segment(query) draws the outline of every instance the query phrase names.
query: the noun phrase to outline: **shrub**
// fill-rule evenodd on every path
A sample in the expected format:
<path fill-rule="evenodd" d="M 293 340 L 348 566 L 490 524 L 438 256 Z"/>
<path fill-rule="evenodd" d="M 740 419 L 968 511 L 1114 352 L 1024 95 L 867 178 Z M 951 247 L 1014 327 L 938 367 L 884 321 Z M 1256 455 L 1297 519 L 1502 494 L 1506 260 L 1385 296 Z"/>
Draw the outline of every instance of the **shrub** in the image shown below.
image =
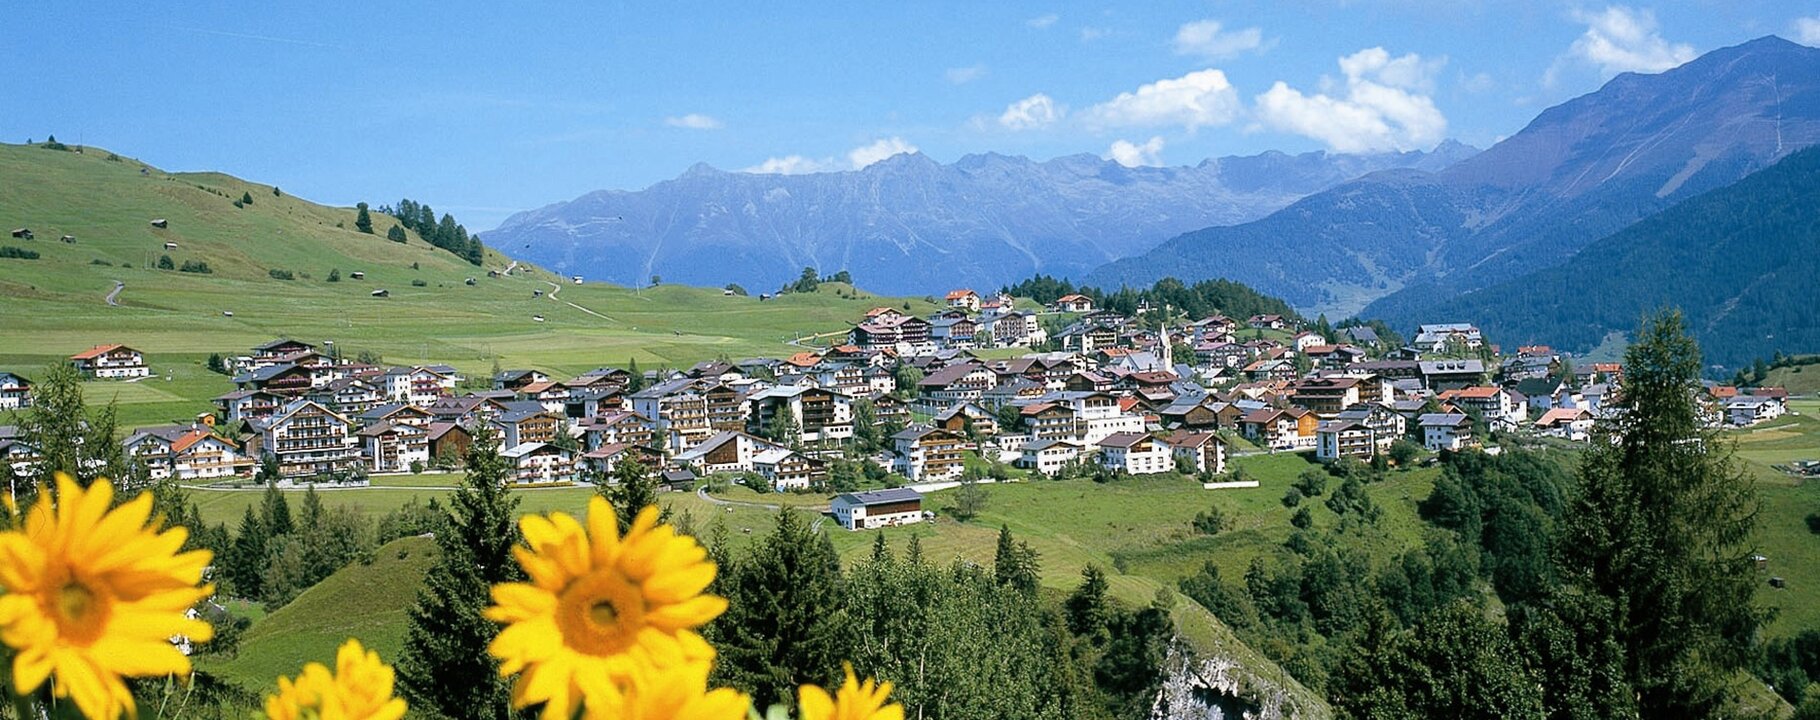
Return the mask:
<path fill-rule="evenodd" d="M 1290 487 L 1286 491 L 1281 501 L 1286 508 L 1295 508 L 1300 504 L 1304 496 L 1301 490 L 1294 487 Z"/>
<path fill-rule="evenodd" d="M 1309 468 L 1301 473 L 1293 483 L 1293 487 L 1308 497 L 1316 497 L 1321 495 L 1325 490 L 1327 483 L 1327 474 L 1315 468 Z"/>
<path fill-rule="evenodd" d="M 410 284 L 414 287 L 427 287 L 428 282 L 422 279 L 413 279 Z"/>
<path fill-rule="evenodd" d="M 35 260 L 41 256 L 38 252 L 14 246 L 0 246 L 0 258 Z"/>
<path fill-rule="evenodd" d="M 338 268 L 332 268 L 326 279 L 329 282 L 338 282 L 342 279 Z"/>
<path fill-rule="evenodd" d="M 404 243 L 408 240 L 405 230 L 400 226 L 395 224 L 387 231 L 387 238 L 393 242 Z"/>
<path fill-rule="evenodd" d="M 268 274 L 272 279 L 283 280 L 294 280 L 295 278 L 293 271 L 279 269 L 269 269 Z"/>
<path fill-rule="evenodd" d="M 157 269 L 164 270 L 171 270 L 175 269 L 175 264 L 172 258 L 167 254 L 161 256 L 157 262 Z"/>
<path fill-rule="evenodd" d="M 105 260 L 99 258 L 91 259 L 91 265 L 102 266 L 112 266 L 112 263 Z"/>
<path fill-rule="evenodd" d="M 186 260 L 179 269 L 180 272 L 203 274 L 212 274 L 212 270 L 206 262 L 193 260 Z"/>
<path fill-rule="evenodd" d="M 1196 531 L 1206 535 L 1216 535 L 1226 527 L 1226 519 L 1222 510 L 1217 505 L 1198 513 L 1191 523 Z"/>
<path fill-rule="evenodd" d="M 1820 513 L 1811 513 L 1805 517 L 1806 524 L 1810 532 L 1814 534 L 1820 534 Z"/>

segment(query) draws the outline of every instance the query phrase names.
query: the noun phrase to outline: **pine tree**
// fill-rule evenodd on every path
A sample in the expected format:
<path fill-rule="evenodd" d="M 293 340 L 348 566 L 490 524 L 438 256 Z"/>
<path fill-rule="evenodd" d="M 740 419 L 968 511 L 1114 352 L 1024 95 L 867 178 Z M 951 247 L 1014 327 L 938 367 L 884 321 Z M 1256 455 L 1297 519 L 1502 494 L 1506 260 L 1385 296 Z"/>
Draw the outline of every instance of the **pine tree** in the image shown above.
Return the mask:
<path fill-rule="evenodd" d="M 276 537 L 290 534 L 295 528 L 287 500 L 277 488 L 275 483 L 267 484 L 262 503 L 263 511 L 263 523 L 269 537 Z"/>
<path fill-rule="evenodd" d="M 267 556 L 267 532 L 263 522 L 250 504 L 246 509 L 237 534 L 225 559 L 225 573 L 234 594 L 240 597 L 249 599 L 261 597 L 263 590 L 262 577 L 264 564 Z"/>
<path fill-rule="evenodd" d="M 240 201 L 245 205 L 250 205 L 254 203 L 253 199 L 249 192 L 243 192 L 243 197 Z"/>
<path fill-rule="evenodd" d="M 803 683 L 826 683 L 837 678 L 847 646 L 839 559 L 825 533 L 816 533 L 795 510 L 781 512 L 774 532 L 731 568 L 726 586 L 729 609 L 715 623 L 720 658 L 714 671 L 722 682 L 751 693 L 758 707 L 779 703 L 793 704 L 797 688 Z"/>
<path fill-rule="evenodd" d="M 626 459 L 617 464 L 612 471 L 610 484 L 602 485 L 599 489 L 600 494 L 608 500 L 615 509 L 621 533 L 627 531 L 638 514 L 643 508 L 657 504 L 657 484 L 651 470 L 638 460 Z"/>
<path fill-rule="evenodd" d="M 393 242 L 402 243 L 407 242 L 407 235 L 403 227 L 395 224 L 387 231 L 387 238 Z"/>
<path fill-rule="evenodd" d="M 112 403 L 94 414 L 88 410 L 83 398 L 80 383 L 83 376 L 68 363 L 54 363 L 46 367 L 41 380 L 33 389 L 33 404 L 19 418 L 19 431 L 26 445 L 37 450 L 40 458 L 29 473 L 17 479 L 12 489 L 20 507 L 26 506 L 38 487 L 54 487 L 55 473 L 67 472 L 85 486 L 100 476 L 123 482 L 123 497 L 129 497 L 143 487 L 134 483 L 129 475 L 131 466 L 116 435 L 117 425 Z"/>
<path fill-rule="evenodd" d="M 1015 543 L 1007 525 L 1002 525 L 998 540 L 994 566 L 996 580 L 999 585 L 1006 586 L 1029 595 L 1034 595 L 1037 591 L 1040 573 L 1038 562 L 1038 554 L 1026 543 Z"/>
<path fill-rule="evenodd" d="M 367 203 L 361 202 L 357 204 L 357 217 L 355 223 L 356 230 L 362 233 L 373 234 L 373 226 Z"/>
<path fill-rule="evenodd" d="M 463 488 L 454 494 L 451 505 L 453 515 L 449 527 L 435 536 L 440 552 L 408 616 L 407 639 L 397 666 L 402 693 L 413 706 L 454 718 L 501 720 L 511 717 L 509 684 L 498 676 L 498 664 L 486 651 L 499 626 L 482 616 L 493 584 L 521 580 L 523 575 L 511 552 L 521 539 L 514 517 L 518 501 L 504 488 L 510 468 L 499 454 L 498 439 L 485 428 L 477 432 L 467 456 L 467 474 Z"/>
<path fill-rule="evenodd" d="M 1766 617 L 1751 601 L 1757 582 L 1750 556 L 1758 502 L 1750 477 L 1735 459 L 1731 444 L 1701 424 L 1699 409 L 1701 355 L 1677 311 L 1666 311 L 1647 319 L 1635 343 L 1626 351 L 1623 390 L 1610 407 L 1615 412 L 1581 460 L 1578 496 L 1566 514 L 1560 547 L 1563 575 L 1581 589 L 1610 603 L 1614 638 L 1623 649 L 1624 671 L 1644 718 L 1712 716 L 1724 701 L 1734 674 L 1749 662 L 1751 639 Z"/>
<path fill-rule="evenodd" d="M 1082 582 L 1066 601 L 1065 611 L 1069 628 L 1075 634 L 1102 645 L 1107 639 L 1110 610 L 1107 598 L 1108 584 L 1104 573 L 1098 566 L 1089 564 L 1082 572 Z"/>

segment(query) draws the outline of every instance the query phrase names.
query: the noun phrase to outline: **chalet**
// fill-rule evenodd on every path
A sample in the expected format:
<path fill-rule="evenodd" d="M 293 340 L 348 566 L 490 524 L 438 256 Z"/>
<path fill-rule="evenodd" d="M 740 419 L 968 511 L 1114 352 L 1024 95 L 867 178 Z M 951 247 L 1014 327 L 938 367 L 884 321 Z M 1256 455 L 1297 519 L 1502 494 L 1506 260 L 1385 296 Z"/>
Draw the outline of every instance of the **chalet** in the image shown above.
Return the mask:
<path fill-rule="evenodd" d="M 1727 421 L 1732 425 L 1742 427 L 1774 419 L 1783 415 L 1786 410 L 1784 402 L 1779 398 L 1768 395 L 1738 395 L 1726 401 L 1724 407 Z"/>
<path fill-rule="evenodd" d="M 1500 429 L 1513 429 L 1527 419 L 1527 405 L 1509 391 L 1496 386 L 1472 386 L 1441 392 L 1436 398 L 1442 402 L 1450 403 L 1478 414 L 1485 421 Z"/>
<path fill-rule="evenodd" d="M 961 289 L 948 292 L 945 297 L 945 302 L 948 307 L 961 309 L 976 312 L 980 309 L 981 299 L 977 292 L 968 289 Z"/>
<path fill-rule="evenodd" d="M 1374 347 L 1382 342 L 1379 335 L 1369 326 L 1360 325 L 1342 330 L 1341 334 L 1355 344 L 1367 347 Z"/>
<path fill-rule="evenodd" d="M 1424 387 L 1438 392 L 1443 390 L 1456 389 L 1477 385 L 1483 382 L 1485 375 L 1484 363 L 1476 358 L 1466 360 L 1438 360 L 1417 362 L 1418 370 Z"/>
<path fill-rule="evenodd" d="M 438 421 L 430 424 L 426 429 L 426 449 L 433 461 L 438 461 L 450 465 L 456 464 L 464 458 L 472 444 L 473 438 L 471 432 L 465 427 L 457 423 Z"/>
<path fill-rule="evenodd" d="M 867 396 L 873 406 L 873 412 L 877 423 L 881 426 L 904 427 L 911 423 L 912 413 L 910 406 L 896 396 L 883 392 L 876 392 Z"/>
<path fill-rule="evenodd" d="M 308 398 L 317 401 L 344 415 L 357 415 L 365 412 L 381 402 L 382 396 L 379 386 L 360 378 L 345 377 L 333 380 L 322 386 L 313 388 L 304 395 Z"/>
<path fill-rule="evenodd" d="M 710 423 L 707 400 L 697 389 L 697 381 L 686 379 L 664 381 L 630 395 L 633 410 L 650 421 L 663 447 L 674 453 L 697 444 L 716 433 Z"/>
<path fill-rule="evenodd" d="M 287 399 L 276 394 L 259 390 L 241 389 L 214 398 L 214 402 L 224 415 L 230 422 L 255 421 L 270 417 Z"/>
<path fill-rule="evenodd" d="M 1270 380 L 1293 381 L 1298 377 L 1299 373 L 1293 360 L 1280 357 L 1272 358 L 1268 357 L 1256 360 L 1245 366 L 1241 371 L 1244 376 L 1254 381 Z"/>
<path fill-rule="evenodd" d="M 8 372 L 0 372 L 0 410 L 16 410 L 31 406 L 31 382 L 23 376 Z"/>
<path fill-rule="evenodd" d="M 42 459 L 41 454 L 36 448 L 22 438 L 18 426 L 0 426 L 0 467 L 10 468 L 14 478 L 30 475 Z"/>
<path fill-rule="evenodd" d="M 175 455 L 172 447 L 176 441 L 193 431 L 191 427 L 182 425 L 139 427 L 122 442 L 122 448 L 129 458 L 143 464 L 152 480 L 163 480 L 171 478 Z"/>
<path fill-rule="evenodd" d="M 630 385 L 633 375 L 625 369 L 603 367 L 583 373 L 566 383 L 571 389 L 617 389 L 622 390 Z"/>
<path fill-rule="evenodd" d="M 381 385 L 387 398 L 395 402 L 403 402 L 423 406 L 429 405 L 439 398 L 453 394 L 458 379 L 452 369 L 432 366 L 390 368 L 381 377 Z"/>
<path fill-rule="evenodd" d="M 1002 312 L 991 312 L 981 317 L 975 337 L 977 345 L 989 344 L 994 347 L 1010 347 L 1039 345 L 1047 341 L 1047 334 L 1035 313 L 1024 311 L 1008 311 Z"/>
<path fill-rule="evenodd" d="M 899 526 L 923 521 L 922 494 L 907 487 L 881 490 L 839 494 L 831 501 L 830 506 L 832 513 L 839 524 L 850 530 L 857 530 Z"/>
<path fill-rule="evenodd" d="M 1312 331 L 1302 331 L 1293 336 L 1291 340 L 1291 346 L 1299 353 L 1303 353 L 1312 348 L 1324 346 L 1331 347 L 1328 343 L 1326 338 Z"/>
<path fill-rule="evenodd" d="M 315 346 L 304 342 L 286 338 L 279 338 L 253 347 L 251 358 L 255 367 L 278 363 L 283 358 L 305 352 L 311 352 L 315 350 Z"/>
<path fill-rule="evenodd" d="M 1262 443 L 1271 450 L 1296 450 L 1316 447 L 1316 432 L 1319 420 L 1314 414 L 1298 408 L 1282 409 L 1268 407 L 1249 412 L 1238 421 L 1239 431 L 1246 437 Z"/>
<path fill-rule="evenodd" d="M 1391 381 L 1413 379 L 1418 380 L 1423 377 L 1421 363 L 1415 360 L 1376 360 L 1352 363 L 1346 367 L 1347 371 L 1353 373 L 1371 373 Z"/>
<path fill-rule="evenodd" d="M 1545 412 L 1554 407 L 1554 399 L 1565 387 L 1563 383 L 1552 377 L 1541 377 L 1522 380 L 1514 384 L 1514 390 L 1525 397 L 1528 409 L 1532 411 Z"/>
<path fill-rule="evenodd" d="M 678 464 L 693 467 L 700 475 L 755 472 L 754 459 L 759 453 L 770 450 L 788 450 L 783 446 L 741 431 L 722 431 L 677 455 L 674 459 Z"/>
<path fill-rule="evenodd" d="M 775 491 L 803 490 L 821 486 L 827 480 L 827 471 L 823 462 L 786 448 L 772 448 L 761 449 L 752 456 L 752 471 L 768 482 Z"/>
<path fill-rule="evenodd" d="M 1498 374 L 1504 382 L 1513 383 L 1536 379 L 1546 379 L 1556 374 L 1560 367 L 1559 362 L 1551 356 L 1520 355 L 1505 359 L 1500 365 Z"/>
<path fill-rule="evenodd" d="M 1472 423 L 1468 416 L 1458 413 L 1429 413 L 1419 416 L 1418 424 L 1421 428 L 1425 448 L 1434 451 L 1459 451 L 1472 445 L 1474 441 Z"/>
<path fill-rule="evenodd" d="M 943 317 L 930 321 L 930 339 L 937 347 L 952 348 L 971 348 L 976 346 L 975 338 L 979 331 L 979 324 L 974 320 L 964 317 Z"/>
<path fill-rule="evenodd" d="M 1192 430 L 1212 430 L 1221 427 L 1216 401 L 1208 395 L 1181 397 L 1170 404 L 1159 409 L 1157 413 L 1160 423 L 1165 427 Z"/>
<path fill-rule="evenodd" d="M 624 408 L 625 398 L 620 388 L 608 386 L 596 388 L 578 388 L 570 387 L 567 396 L 564 400 L 561 412 L 571 420 L 580 420 L 593 417 Z"/>
<path fill-rule="evenodd" d="M 979 404 L 971 402 L 956 402 L 933 417 L 935 426 L 960 435 L 971 436 L 970 431 L 984 435 L 995 435 L 998 431 L 996 415 Z"/>
<path fill-rule="evenodd" d="M 899 316 L 888 319 L 869 320 L 856 326 L 849 334 L 851 343 L 864 349 L 873 350 L 891 349 L 895 350 L 912 349 L 929 346 L 931 336 L 931 324 L 927 321 L 917 317 Z"/>
<path fill-rule="evenodd" d="M 1244 345 L 1226 341 L 1203 341 L 1194 346 L 1196 361 L 1202 365 L 1232 368 L 1240 367 L 1248 363 L 1253 355 L 1253 350 Z"/>
<path fill-rule="evenodd" d="M 246 456 L 236 444 L 228 439 L 217 436 L 202 428 L 194 428 L 171 444 L 172 460 L 170 477 L 180 482 L 215 480 L 219 478 L 238 477 L 250 474 L 256 462 L 253 458 Z"/>
<path fill-rule="evenodd" d="M 1398 439 L 1406 435 L 1408 419 L 1387 404 L 1375 402 L 1365 402 L 1348 407 L 1335 416 L 1335 420 L 1349 421 L 1364 425 L 1373 431 L 1373 438 L 1380 452 L 1386 450 Z"/>
<path fill-rule="evenodd" d="M 360 440 L 363 455 L 368 471 L 375 473 L 399 473 L 412 471 L 414 465 L 419 468 L 429 463 L 431 456 L 429 449 L 428 433 L 425 427 L 382 420 L 361 428 L 356 434 Z"/>
<path fill-rule="evenodd" d="M 509 482 L 521 484 L 542 484 L 569 483 L 575 481 L 575 461 L 573 453 L 546 442 L 526 442 L 502 450 L 499 455 L 513 467 Z"/>
<path fill-rule="evenodd" d="M 330 476 L 354 470 L 361 462 L 360 450 L 357 444 L 352 420 L 312 401 L 299 399 L 291 401 L 274 412 L 271 417 L 254 425 L 262 452 L 276 457 L 280 476 L 286 478 L 306 478 Z"/>
<path fill-rule="evenodd" d="M 1332 461 L 1344 458 L 1370 460 L 1380 449 L 1376 441 L 1376 433 L 1373 428 L 1363 423 L 1351 420 L 1330 420 L 1321 422 L 1317 428 L 1316 458 L 1325 461 Z"/>
<path fill-rule="evenodd" d="M 963 449 L 966 442 L 962 436 L 939 428 L 920 427 L 903 430 L 891 437 L 897 454 L 893 469 L 916 483 L 934 482 L 958 478 L 963 469 Z"/>
<path fill-rule="evenodd" d="M 1250 317 L 1247 322 L 1248 327 L 1255 329 L 1264 329 L 1283 330 L 1288 327 L 1288 322 L 1279 314 L 1258 314 Z"/>
<path fill-rule="evenodd" d="M 655 434 L 648 419 L 632 411 L 618 410 L 605 414 L 586 419 L 580 426 L 584 433 L 584 448 L 593 449 L 613 444 L 628 444 L 649 447 L 655 447 Z"/>
<path fill-rule="evenodd" d="M 554 443 L 567 425 L 566 418 L 543 409 L 541 405 L 527 401 L 511 402 L 510 409 L 492 416 L 488 422 L 500 438 L 500 446 L 507 447 L 531 443 Z"/>
<path fill-rule="evenodd" d="M 1059 297 L 1051 307 L 1058 312 L 1083 313 L 1093 312 L 1094 308 L 1092 299 L 1084 295 L 1078 294 L 1070 294 Z"/>
<path fill-rule="evenodd" d="M 1438 353 L 1450 348 L 1459 348 L 1467 350 L 1478 350 L 1483 344 L 1483 338 L 1479 328 L 1467 323 L 1448 323 L 1444 324 L 1428 324 L 1420 325 L 1411 345 L 1426 353 Z"/>
<path fill-rule="evenodd" d="M 1297 384 L 1290 398 L 1292 404 L 1324 416 L 1332 416 L 1364 399 L 1361 393 L 1359 378 L 1351 377 L 1317 377 L 1304 380 Z"/>
<path fill-rule="evenodd" d="M 294 398 L 309 394 L 316 387 L 314 371 L 310 368 L 292 363 L 263 365 L 233 378 L 236 385 L 243 389 L 258 390 L 285 397 Z"/>
<path fill-rule="evenodd" d="M 1329 345 L 1323 344 L 1310 346 L 1301 350 L 1302 354 L 1308 358 L 1314 367 L 1331 370 L 1342 370 L 1355 363 L 1363 362 L 1368 358 L 1364 350 L 1348 345 Z"/>
<path fill-rule="evenodd" d="M 983 392 L 996 384 L 998 376 L 982 362 L 970 361 L 946 367 L 928 375 L 918 382 L 919 402 L 927 412 L 933 413 L 959 402 L 970 402 L 980 400 Z"/>
<path fill-rule="evenodd" d="M 621 464 L 629 460 L 638 462 L 647 468 L 656 468 L 661 466 L 663 462 L 662 454 L 651 448 L 640 445 L 622 442 L 601 445 L 584 453 L 580 461 L 582 466 L 603 476 L 611 475 Z M 690 472 L 690 478 L 694 480 L 694 475 Z"/>
<path fill-rule="evenodd" d="M 1196 473 L 1219 474 L 1225 472 L 1227 453 L 1225 443 L 1213 432 L 1180 432 L 1160 441 L 1168 447 L 1176 460 L 1186 460 Z"/>
<path fill-rule="evenodd" d="M 1110 324 L 1096 322 L 1084 321 L 1068 326 L 1055 335 L 1062 349 L 1086 354 L 1100 348 L 1115 346 L 1118 338 L 1118 329 Z"/>
<path fill-rule="evenodd" d="M 1154 474 L 1168 472 L 1174 468 L 1172 449 L 1147 432 L 1125 432 L 1110 435 L 1099 440 L 1100 456 L 1099 460 L 1102 466 L 1131 475 Z"/>
<path fill-rule="evenodd" d="M 571 390 L 562 382 L 545 380 L 524 385 L 518 389 L 518 397 L 522 399 L 537 402 L 550 412 L 567 415 L 567 402 Z"/>
<path fill-rule="evenodd" d="M 795 429 L 803 443 L 820 444 L 831 444 L 850 439 L 854 435 L 852 397 L 834 390 L 801 386 L 780 385 L 753 393 L 745 399 L 749 405 L 749 431 L 765 435 L 772 430 L 774 424 L 784 418 L 795 424 Z"/>
<path fill-rule="evenodd" d="M 437 419 L 432 412 L 415 406 L 395 403 L 376 405 L 352 417 L 357 421 L 364 424 L 372 424 L 385 422 L 416 427 L 420 429 L 426 428 Z"/>
<path fill-rule="evenodd" d="M 1555 408 L 1547 411 L 1534 424 L 1535 429 L 1542 434 L 1574 441 L 1588 441 L 1595 420 L 1590 411 L 1582 408 Z"/>
<path fill-rule="evenodd" d="M 87 376 L 98 379 L 124 379 L 150 377 L 150 371 L 141 352 L 123 345 L 114 344 L 96 346 L 83 352 L 70 356 L 69 360 L 78 371 Z"/>
<path fill-rule="evenodd" d="M 1043 438 L 1032 440 L 1019 449 L 1020 454 L 1013 464 L 1017 467 L 1033 470 L 1048 475 L 1054 475 L 1081 456 L 1087 449 L 1084 444 L 1066 439 Z"/>

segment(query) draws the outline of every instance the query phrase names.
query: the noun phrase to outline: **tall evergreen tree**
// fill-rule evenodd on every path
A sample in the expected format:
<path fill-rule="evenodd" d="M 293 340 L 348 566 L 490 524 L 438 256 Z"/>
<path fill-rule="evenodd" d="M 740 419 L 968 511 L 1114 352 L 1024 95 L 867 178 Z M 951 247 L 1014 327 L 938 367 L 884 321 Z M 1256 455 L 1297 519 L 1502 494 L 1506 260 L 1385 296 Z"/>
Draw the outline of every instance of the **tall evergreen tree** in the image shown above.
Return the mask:
<path fill-rule="evenodd" d="M 263 521 L 250 504 L 246 509 L 230 550 L 225 559 L 225 574 L 234 594 L 243 598 L 257 598 L 263 595 L 262 573 L 267 554 L 267 533 Z"/>
<path fill-rule="evenodd" d="M 451 504 L 453 517 L 446 531 L 435 535 L 440 552 L 408 616 L 406 645 L 397 665 L 401 691 L 414 707 L 462 720 L 503 720 L 512 716 L 509 685 L 498 675 L 498 664 L 486 650 L 500 628 L 482 616 L 493 584 L 520 580 L 524 575 L 511 554 L 521 537 L 514 519 L 518 501 L 505 490 L 510 467 L 499 453 L 498 440 L 489 429 L 478 430 L 467 456 L 467 473 L 463 488 L 455 492 Z"/>
<path fill-rule="evenodd" d="M 373 225 L 369 210 L 368 204 L 364 202 L 357 203 L 357 215 L 355 227 L 358 232 L 369 234 L 373 234 Z"/>
<path fill-rule="evenodd" d="M 1026 543 L 1015 543 L 1007 525 L 1002 525 L 998 540 L 994 567 L 996 580 L 1000 586 L 1006 586 L 1033 596 L 1038 588 L 1040 569 L 1038 563 L 1038 554 Z"/>
<path fill-rule="evenodd" d="M 270 483 L 266 487 L 262 502 L 263 523 L 269 537 L 288 535 L 295 529 L 288 502 L 282 492 L 278 490 L 275 483 Z"/>
<path fill-rule="evenodd" d="M 772 534 L 731 568 L 726 586 L 729 609 L 715 623 L 720 655 L 715 671 L 722 682 L 750 693 L 760 707 L 776 703 L 794 704 L 797 687 L 806 683 L 827 683 L 837 678 L 848 647 L 839 559 L 826 534 L 819 534 L 794 510 L 782 511 Z"/>
<path fill-rule="evenodd" d="M 610 483 L 601 485 L 597 490 L 614 507 L 621 533 L 627 531 L 642 509 L 657 504 L 657 485 L 653 472 L 642 463 L 631 458 L 616 464 L 610 476 Z"/>
<path fill-rule="evenodd" d="M 89 413 L 82 395 L 80 374 L 69 363 L 53 363 L 47 367 L 40 381 L 33 389 L 33 405 L 19 417 L 20 434 L 27 445 L 36 449 L 41 459 L 30 473 L 16 480 L 12 489 L 20 505 L 25 506 L 37 487 L 54 487 L 54 475 L 59 472 L 69 473 L 85 486 L 99 476 L 120 480 L 129 471 L 121 444 L 115 437 L 116 425 L 111 404 L 98 413 Z M 138 488 L 129 488 L 127 494 L 135 493 Z"/>
<path fill-rule="evenodd" d="M 1749 475 L 1734 458 L 1732 445 L 1700 422 L 1700 353 L 1677 311 L 1665 311 L 1647 319 L 1625 356 L 1625 376 L 1612 415 L 1581 460 L 1578 496 L 1565 518 L 1560 550 L 1563 575 L 1586 592 L 1608 600 L 1616 643 L 1623 649 L 1624 671 L 1644 718 L 1709 717 L 1724 703 L 1734 676 L 1749 659 L 1751 638 L 1766 616 L 1752 601 L 1757 581 L 1749 558 L 1759 502 Z"/>

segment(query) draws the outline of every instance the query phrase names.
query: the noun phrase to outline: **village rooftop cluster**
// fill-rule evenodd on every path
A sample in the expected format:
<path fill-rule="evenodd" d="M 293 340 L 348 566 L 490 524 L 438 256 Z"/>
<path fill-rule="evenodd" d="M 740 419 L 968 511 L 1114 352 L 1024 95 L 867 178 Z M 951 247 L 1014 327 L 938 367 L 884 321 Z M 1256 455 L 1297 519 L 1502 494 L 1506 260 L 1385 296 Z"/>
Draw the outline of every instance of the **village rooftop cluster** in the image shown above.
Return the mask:
<path fill-rule="evenodd" d="M 361 482 L 371 475 L 455 468 L 482 427 L 498 438 L 514 484 L 524 486 L 602 481 L 629 459 L 651 469 L 669 489 L 690 490 L 703 478 L 722 477 L 765 491 L 856 490 L 836 497 L 832 512 L 848 528 L 874 527 L 923 520 L 920 493 L 1001 475 L 969 474 L 970 462 L 1010 466 L 1038 474 L 1193 475 L 1209 488 L 1256 486 L 1225 467 L 1232 453 L 1309 452 L 1322 461 L 1381 461 L 1399 441 L 1429 452 L 1468 450 L 1501 436 L 1585 442 L 1622 386 L 1623 367 L 1602 362 L 1579 366 L 1545 346 L 1525 346 L 1505 355 L 1470 324 L 1423 324 L 1408 345 L 1387 346 L 1368 325 L 1323 334 L 1292 318 L 1274 315 L 1166 319 L 1155 311 L 1127 317 L 1095 308 L 1090 298 L 1071 294 L 1038 311 L 965 290 L 948 293 L 944 310 L 922 318 L 881 306 L 865 313 L 842 344 L 781 357 L 702 362 L 686 369 L 645 372 L 606 366 L 565 379 L 532 369 L 503 370 L 476 384 L 448 365 L 386 366 L 347 361 L 304 341 L 278 338 L 225 361 L 234 388 L 214 399 L 218 409 L 187 424 L 137 428 L 124 445 L 154 478 L 199 484 L 260 478 L 281 484 Z M 1783 414 L 1786 391 L 1710 385 L 1706 404 L 1710 424 L 1751 425 Z M 131 382 L 154 377 L 143 352 L 113 343 L 73 354 L 68 361 L 90 378 Z M 22 474 L 37 457 L 14 427 L 0 426 L 0 457 Z M 31 403 L 31 381 L 15 373 L 0 373 L 0 409 L 21 409 Z M 1027 348 L 1015 357 L 987 357 L 983 349 Z"/>

